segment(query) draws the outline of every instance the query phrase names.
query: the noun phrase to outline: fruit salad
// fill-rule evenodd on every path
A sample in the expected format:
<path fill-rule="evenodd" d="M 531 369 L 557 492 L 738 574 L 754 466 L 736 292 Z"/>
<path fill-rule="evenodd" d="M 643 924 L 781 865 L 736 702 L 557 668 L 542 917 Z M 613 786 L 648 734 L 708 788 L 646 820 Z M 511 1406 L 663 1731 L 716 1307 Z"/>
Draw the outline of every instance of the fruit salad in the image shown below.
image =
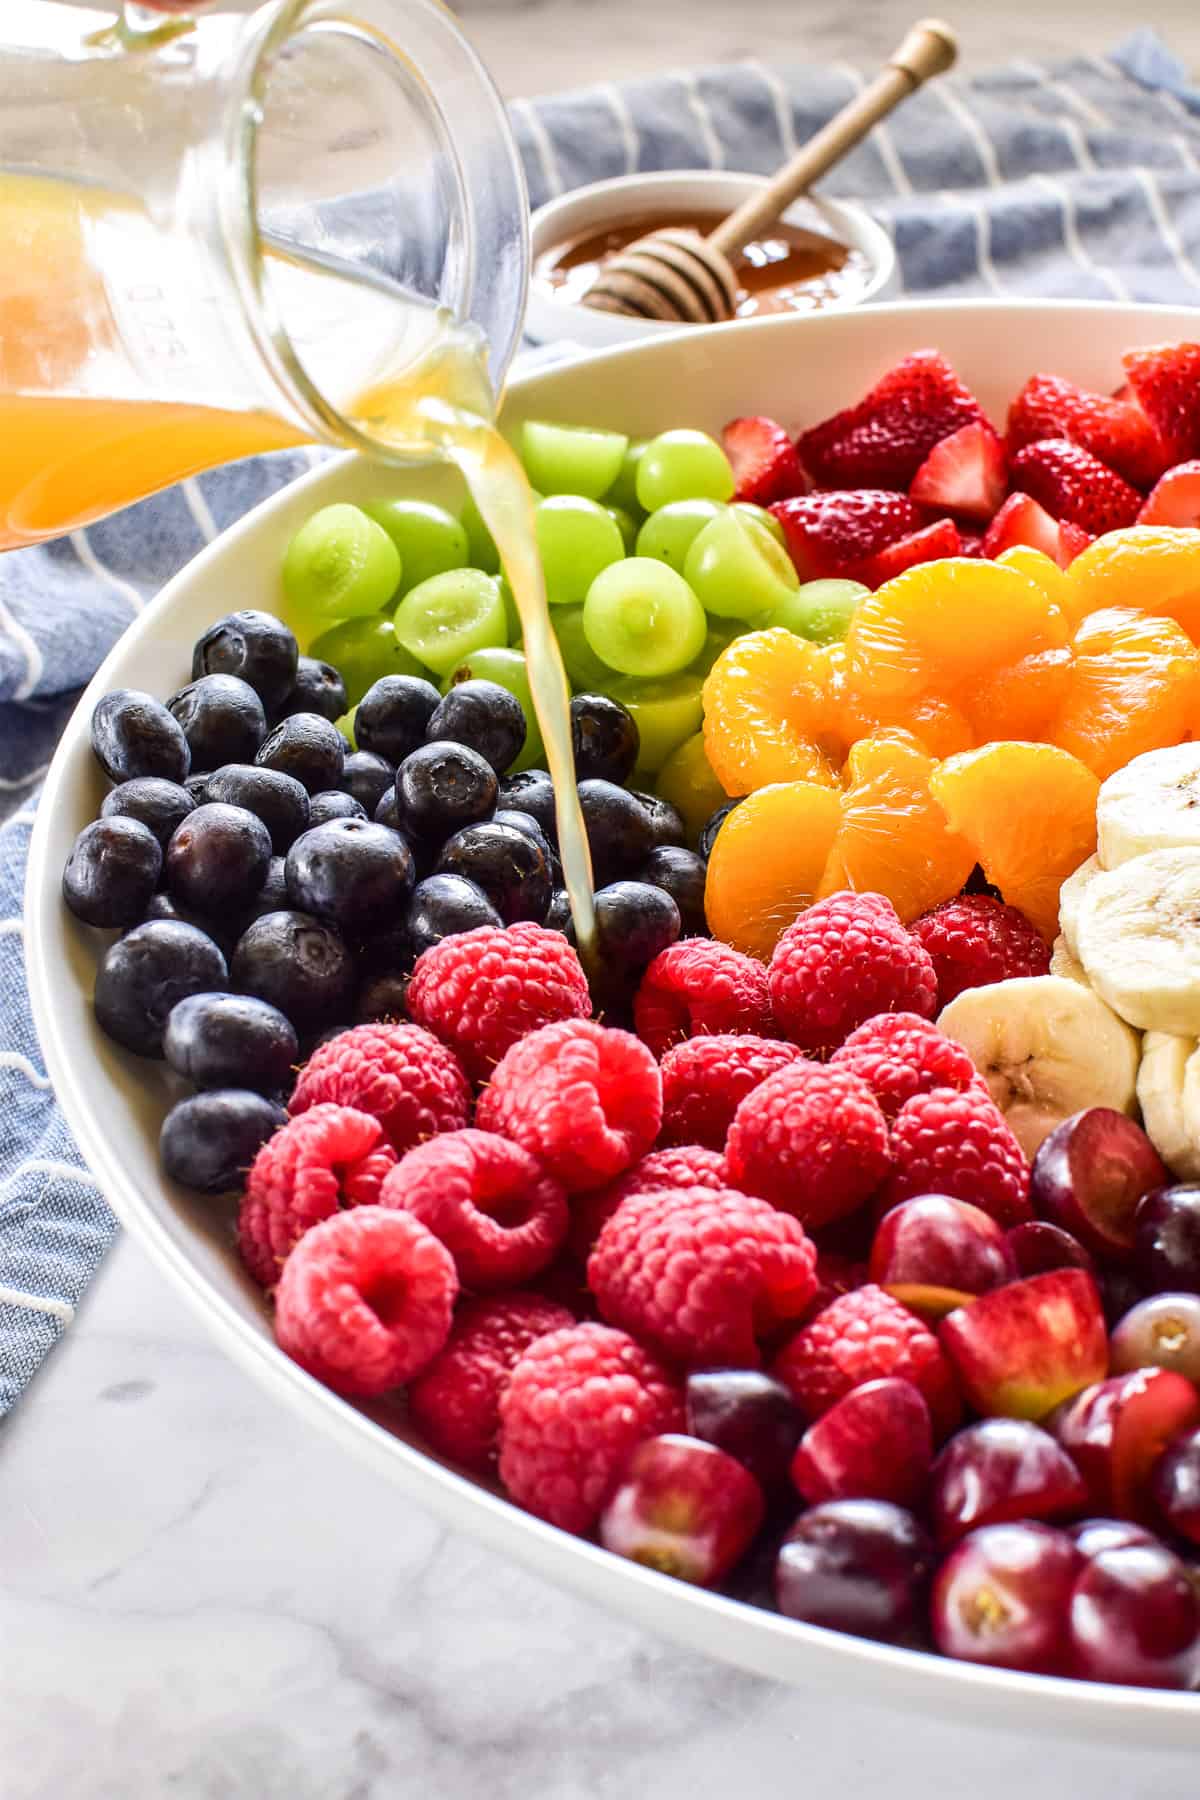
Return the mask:
<path fill-rule="evenodd" d="M 795 432 L 762 416 L 731 420 L 721 442 L 684 427 L 647 440 L 533 420 L 521 432 L 554 628 L 570 680 L 574 764 L 596 880 L 597 955 L 580 961 L 558 859 L 554 802 L 512 599 L 479 515 L 406 499 L 322 508 L 294 536 L 264 608 L 222 617 L 195 644 L 191 680 L 166 699 L 122 689 L 94 708 L 91 744 L 111 788 L 62 875 L 66 906 L 103 937 L 94 1000 L 98 1024 L 132 1057 L 161 1058 L 191 1089 L 165 1113 L 159 1148 L 166 1177 L 211 1199 L 289 1357 L 337 1393 L 392 1403 L 428 1448 L 543 1519 L 654 1569 L 805 1621 L 994 1667 L 1181 1690 L 1200 1687 L 1200 445 L 1200 345 L 1131 350 L 1115 395 L 1036 373 L 993 421 L 936 350 L 910 355 L 844 412 Z"/>

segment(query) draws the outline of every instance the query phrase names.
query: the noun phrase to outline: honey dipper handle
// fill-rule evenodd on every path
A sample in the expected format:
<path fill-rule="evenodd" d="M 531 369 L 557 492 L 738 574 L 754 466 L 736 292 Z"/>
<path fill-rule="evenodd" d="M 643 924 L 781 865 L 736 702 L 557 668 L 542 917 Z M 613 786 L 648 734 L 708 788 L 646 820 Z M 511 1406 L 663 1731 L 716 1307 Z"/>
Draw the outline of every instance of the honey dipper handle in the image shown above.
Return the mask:
<path fill-rule="evenodd" d="M 913 26 L 876 78 L 827 123 L 776 174 L 764 189 L 737 208 L 709 235 L 708 242 L 730 259 L 779 217 L 782 212 L 858 142 L 878 122 L 924 82 L 950 68 L 957 58 L 957 39 L 952 29 L 940 20 L 927 19 Z"/>

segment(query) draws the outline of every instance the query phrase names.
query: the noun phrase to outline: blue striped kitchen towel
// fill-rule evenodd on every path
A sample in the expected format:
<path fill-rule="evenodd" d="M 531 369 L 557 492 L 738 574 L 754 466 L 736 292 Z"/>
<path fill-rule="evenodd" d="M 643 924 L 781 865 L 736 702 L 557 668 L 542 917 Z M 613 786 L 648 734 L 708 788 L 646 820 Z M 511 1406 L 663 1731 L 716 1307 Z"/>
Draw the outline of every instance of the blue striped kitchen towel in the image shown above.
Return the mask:
<path fill-rule="evenodd" d="M 1109 56 L 1079 56 L 1048 67 L 1021 59 L 969 78 L 943 79 L 916 96 L 840 165 L 823 186 L 830 195 L 863 198 L 894 235 L 904 290 L 912 294 L 1028 294 L 1200 304 L 1200 93 L 1161 41 L 1144 31 Z M 55 1107 L 29 1017 L 22 963 L 22 880 L 38 784 L 77 692 L 125 626 L 169 576 L 220 530 L 308 466 L 306 454 L 293 451 L 210 473 L 53 544 L 0 558 L 0 818 L 0 999 L 0 1414 L 10 1406 L 68 1322 L 116 1227 Z M 514 104 L 511 113 L 535 204 L 574 185 L 625 172 L 691 166 L 767 172 L 835 112 L 862 82 L 850 66 L 785 68 L 749 61 Z"/>

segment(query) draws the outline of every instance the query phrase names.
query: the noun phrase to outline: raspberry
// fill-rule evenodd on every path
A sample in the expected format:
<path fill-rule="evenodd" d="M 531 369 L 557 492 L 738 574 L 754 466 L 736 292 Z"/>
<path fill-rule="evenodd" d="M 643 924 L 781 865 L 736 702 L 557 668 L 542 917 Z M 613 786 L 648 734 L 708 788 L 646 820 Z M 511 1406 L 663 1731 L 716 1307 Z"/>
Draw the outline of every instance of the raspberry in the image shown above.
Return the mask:
<path fill-rule="evenodd" d="M 288 1256 L 279 1279 L 274 1327 L 281 1347 L 305 1369 L 339 1393 L 374 1397 L 405 1382 L 427 1365 L 446 1343 L 459 1286 L 448 1250 L 410 1213 L 368 1207 L 332 1216 L 312 1228 Z"/>
<path fill-rule="evenodd" d="M 411 1385 L 408 1394 L 408 1415 L 435 1451 L 481 1475 L 493 1472 L 498 1454 L 500 1396 L 518 1359 L 537 1338 L 575 1323 L 569 1310 L 538 1294 L 515 1291 L 501 1296 L 467 1300 L 460 1306 L 447 1343 Z"/>
<path fill-rule="evenodd" d="M 589 1532 L 613 1493 L 636 1446 L 647 1437 L 685 1429 L 682 1393 L 667 1369 L 625 1333 L 601 1324 L 583 1323 L 539 1337 L 520 1358 L 501 1397 L 500 1477 L 513 1500 L 566 1531 Z"/>
<path fill-rule="evenodd" d="M 803 1315 L 816 1288 L 816 1250 L 797 1220 L 758 1199 L 728 1189 L 678 1188 L 639 1193 L 625 1200 L 604 1227 L 588 1263 L 588 1281 L 603 1317 L 669 1359 L 690 1365 L 759 1367 L 758 1336 Z"/>
<path fill-rule="evenodd" d="M 927 951 L 932 960 L 937 981 L 939 1011 L 965 989 L 1013 978 L 1046 975 L 1050 965 L 1050 950 L 1032 923 L 1016 908 L 988 895 L 972 894 L 952 898 L 914 921 L 909 932 Z"/>
<path fill-rule="evenodd" d="M 695 1145 L 682 1145 L 660 1149 L 644 1157 L 631 1169 L 606 1187 L 578 1196 L 572 1208 L 568 1239 L 569 1248 L 581 1263 L 585 1263 L 603 1227 L 624 1199 L 650 1190 L 685 1188 L 723 1189 L 729 1186 L 724 1157 L 718 1152 Z"/>
<path fill-rule="evenodd" d="M 793 1045 L 774 1039 L 725 1034 L 688 1040 L 668 1051 L 662 1061 L 663 1115 L 661 1142 L 674 1145 L 695 1144 L 722 1151 L 728 1131 L 739 1104 L 758 1084 L 781 1069 L 803 1059 L 801 1051 Z"/>
<path fill-rule="evenodd" d="M 285 1258 L 309 1229 L 343 1208 L 377 1204 L 383 1180 L 396 1162 L 395 1152 L 384 1139 L 380 1122 L 370 1114 L 324 1102 L 281 1127 L 259 1151 L 249 1172 L 238 1219 L 239 1248 L 247 1269 L 265 1288 L 275 1285 Z"/>
<path fill-rule="evenodd" d="M 575 951 L 562 934 L 525 921 L 503 928 L 484 926 L 448 937 L 423 952 L 417 960 L 406 995 L 410 1016 L 452 1047 L 473 1079 L 485 1080 L 512 1045 L 532 1031 L 553 1021 L 589 1018 L 591 1003 L 587 982 Z"/>
<path fill-rule="evenodd" d="M 888 1132 L 882 1112 L 866 1084 L 848 1070 L 801 1061 L 770 1076 L 740 1103 L 727 1137 L 726 1159 L 732 1184 L 793 1214 L 812 1229 L 851 1213 L 874 1192 L 888 1171 Z"/>
<path fill-rule="evenodd" d="M 977 1083 L 977 1071 L 968 1053 L 958 1043 L 944 1035 L 932 1021 L 913 1013 L 881 1014 L 856 1028 L 832 1056 L 829 1066 L 846 1068 L 869 1086 L 887 1119 L 892 1120 L 907 1100 L 934 1087 L 967 1088 Z"/>
<path fill-rule="evenodd" d="M 347 1030 L 319 1046 L 302 1069 L 288 1108 L 294 1117 L 320 1102 L 334 1102 L 375 1116 L 398 1155 L 434 1135 L 464 1126 L 470 1116 L 471 1090 L 454 1054 L 423 1028 L 408 1024 L 366 1023 Z"/>
<path fill-rule="evenodd" d="M 690 1037 L 720 1033 L 769 1035 L 772 1023 L 766 971 L 761 963 L 721 942 L 695 938 L 681 941 L 662 951 L 647 967 L 634 1001 L 634 1022 L 637 1033 L 659 1059 L 672 1046 Z"/>
<path fill-rule="evenodd" d="M 907 1101 L 898 1114 L 892 1132 L 893 1171 L 881 1195 L 884 1210 L 918 1194 L 937 1193 L 967 1201 L 989 1214 L 1004 1229 L 1032 1218 L 1029 1162 L 1007 1123 L 981 1083 L 961 1093 L 941 1087 Z"/>
<path fill-rule="evenodd" d="M 568 1214 L 564 1190 L 529 1153 L 510 1140 L 481 1130 L 468 1129 L 447 1133 L 409 1151 L 390 1172 L 379 1195 L 382 1206 L 411 1211 L 451 1251 L 462 1286 L 480 1291 L 514 1285 L 535 1275 L 551 1263 L 567 1232 Z"/>
<path fill-rule="evenodd" d="M 835 1299 L 788 1341 L 775 1360 L 772 1372 L 785 1384 L 810 1418 L 817 1418 L 853 1389 L 869 1381 L 894 1376 L 911 1381 L 924 1397 L 939 1438 L 955 1428 L 962 1409 L 953 1372 L 936 1337 L 918 1317 L 876 1285 L 868 1284 Z"/>
<path fill-rule="evenodd" d="M 783 1035 L 806 1050 L 824 1052 L 840 1044 L 856 1026 L 880 1013 L 906 1011 L 930 1018 L 936 1009 L 937 985 L 933 964 L 925 948 L 905 930 L 889 900 L 878 894 L 839 892 L 809 908 L 782 935 L 769 962 L 768 985 L 776 1022 Z"/>
<path fill-rule="evenodd" d="M 572 1193 L 602 1185 L 632 1165 L 654 1143 L 662 1118 L 662 1085 L 658 1067 L 647 1048 L 631 1034 L 584 1020 L 570 1020 L 542 1027 L 509 1049 L 480 1098 L 477 1110 L 478 1127 L 510 1137 L 531 1153 Z"/>

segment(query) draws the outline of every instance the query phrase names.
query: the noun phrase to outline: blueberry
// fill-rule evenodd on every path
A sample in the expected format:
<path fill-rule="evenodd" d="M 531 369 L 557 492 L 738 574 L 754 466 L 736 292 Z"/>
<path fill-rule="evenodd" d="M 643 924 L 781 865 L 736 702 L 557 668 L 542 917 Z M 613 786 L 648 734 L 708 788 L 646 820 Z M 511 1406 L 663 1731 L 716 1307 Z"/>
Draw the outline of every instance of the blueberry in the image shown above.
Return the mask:
<path fill-rule="evenodd" d="M 183 784 L 194 805 L 203 804 L 207 796 L 208 772 L 201 772 L 188 776 Z"/>
<path fill-rule="evenodd" d="M 276 722 L 301 712 L 312 712 L 334 723 L 348 711 L 348 696 L 342 676 L 332 664 L 309 656 L 301 656 L 298 661 L 294 685 L 274 711 Z"/>
<path fill-rule="evenodd" d="M 229 764 L 212 772 L 206 790 L 206 800 L 243 808 L 256 816 L 268 828 L 273 854 L 284 855 L 293 841 L 310 825 L 309 793 L 297 780 L 279 771 L 251 764 Z"/>
<path fill-rule="evenodd" d="M 600 888 L 595 894 L 597 966 L 603 971 L 602 981 L 606 994 L 613 995 L 631 990 L 654 957 L 679 939 L 682 919 L 674 900 L 664 889 L 638 881 L 620 880 Z"/>
<path fill-rule="evenodd" d="M 450 741 L 473 748 L 488 762 L 497 775 L 502 775 L 518 757 L 525 743 L 527 726 L 524 710 L 517 697 L 497 683 L 483 679 L 466 679 L 451 686 L 427 722 L 426 741 Z"/>
<path fill-rule="evenodd" d="M 488 896 L 477 883 L 457 874 L 436 873 L 417 885 L 412 894 L 407 917 L 407 933 L 413 959 L 445 937 L 481 926 L 499 927 L 505 922 Z"/>
<path fill-rule="evenodd" d="M 265 824 L 244 807 L 208 802 L 194 809 L 177 828 L 168 845 L 165 857 L 165 884 L 172 897 L 187 907 L 206 912 L 249 906 L 265 881 L 272 852 L 271 837 Z"/>
<path fill-rule="evenodd" d="M 156 920 L 141 924 L 111 945 L 100 963 L 94 990 L 94 1007 L 100 1028 L 125 1048 L 144 1056 L 161 1056 L 163 1027 L 172 1008 L 188 994 L 223 989 L 229 981 L 225 958 L 212 939 L 193 926 L 174 920 Z"/>
<path fill-rule="evenodd" d="M 553 852 L 550 842 L 536 819 L 532 814 L 511 808 L 497 810 L 493 817 L 493 822 L 505 825 L 520 831 L 537 843 L 548 857 Z"/>
<path fill-rule="evenodd" d="M 376 823 L 383 824 L 394 830 L 402 830 L 395 783 L 391 789 L 384 793 L 375 807 L 371 816 Z"/>
<path fill-rule="evenodd" d="M 673 845 L 665 845 L 655 849 L 636 874 L 637 881 L 660 887 L 671 896 L 679 910 L 683 936 L 706 935 L 707 929 L 704 902 L 706 866 L 702 858 L 692 851 Z"/>
<path fill-rule="evenodd" d="M 547 771 L 539 769 L 530 769 L 508 777 L 499 785 L 498 806 L 503 809 L 520 811 L 533 817 L 552 846 L 557 846 L 557 825 L 553 783 Z"/>
<path fill-rule="evenodd" d="M 376 752 L 360 750 L 346 756 L 340 786 L 343 792 L 358 801 L 366 817 L 371 817 L 380 801 L 388 791 L 394 791 L 395 767 Z"/>
<path fill-rule="evenodd" d="M 173 1008 L 167 1020 L 163 1038 L 163 1053 L 168 1064 L 199 1088 L 241 1087 L 273 1096 L 290 1087 L 300 1047 L 292 1024 L 277 1008 L 253 996 L 222 993 L 188 995 Z"/>
<path fill-rule="evenodd" d="M 244 925 L 244 916 L 240 915 L 233 921 L 218 921 L 198 910 L 180 905 L 166 892 L 160 891 L 152 896 L 145 910 L 142 922 L 173 921 L 193 927 L 208 936 L 228 960 Z"/>
<path fill-rule="evenodd" d="M 332 922 L 352 933 L 387 924 L 405 906 L 415 880 L 413 858 L 404 836 L 374 822 L 359 820 L 335 820 L 304 833 L 290 849 L 286 864 L 287 888 L 291 906 Z"/>
<path fill-rule="evenodd" d="M 574 944 L 575 932 L 569 897 L 564 887 L 557 887 L 552 893 L 543 921 L 547 928 L 561 932 Z"/>
<path fill-rule="evenodd" d="M 687 841 L 687 830 L 682 816 L 672 804 L 659 796 L 636 790 L 631 790 L 644 809 L 650 823 L 654 847 L 684 847 Z"/>
<path fill-rule="evenodd" d="M 278 706 L 293 687 L 297 676 L 298 648 L 294 634 L 274 615 L 251 608 L 231 613 L 211 626 L 193 646 L 192 679 L 215 674 L 239 677 L 255 690 L 267 711 Z"/>
<path fill-rule="evenodd" d="M 377 1021 L 392 1022 L 404 1020 L 407 1016 L 406 999 L 409 976 L 398 971 L 386 971 L 369 977 L 360 989 L 355 1009 L 355 1022 L 362 1023 Z"/>
<path fill-rule="evenodd" d="M 65 903 L 75 916 L 88 925 L 110 928 L 131 925 L 141 919 L 158 881 L 163 861 L 160 843 L 148 826 L 131 817 L 118 816 L 98 819 L 84 828 L 76 839 L 63 871 L 62 890 Z"/>
<path fill-rule="evenodd" d="M 626 781 L 636 765 L 640 747 L 639 730 L 633 715 L 618 701 L 600 693 L 577 694 L 570 702 L 570 716 L 576 780 L 603 779 L 620 785 Z"/>
<path fill-rule="evenodd" d="M 522 920 L 542 921 L 553 889 L 545 851 L 525 833 L 493 821 L 466 827 L 453 835 L 444 843 L 435 873 L 461 876 L 481 888 L 507 925 Z"/>
<path fill-rule="evenodd" d="M 158 700 L 141 691 L 122 689 L 106 694 L 97 704 L 91 718 L 91 745 L 99 763 L 112 782 L 121 784 L 133 778 L 153 776 L 181 784 L 190 772 L 191 756 L 182 726 Z"/>
<path fill-rule="evenodd" d="M 497 779 L 490 765 L 475 751 L 463 746 L 441 742 L 422 746 L 409 755 L 396 771 L 397 810 L 402 829 L 409 829 L 428 839 L 439 840 L 459 829 L 490 817 L 495 809 L 498 787 Z"/>
<path fill-rule="evenodd" d="M 164 848 L 175 828 L 197 803 L 187 788 L 178 783 L 158 777 L 139 777 L 123 783 L 109 791 L 101 805 L 100 818 L 121 816 L 136 819 L 152 831 L 160 845 Z"/>
<path fill-rule="evenodd" d="M 433 684 L 419 677 L 394 675 L 381 677 L 364 694 L 355 712 L 355 738 L 359 748 L 375 751 L 397 766 L 425 741 L 427 724 L 440 703 L 440 696 Z"/>
<path fill-rule="evenodd" d="M 264 915 L 249 925 L 236 946 L 230 970 L 234 986 L 241 992 L 255 995 L 275 1006 L 302 1032 L 319 1031 L 348 1019 L 354 995 L 355 981 L 353 958 L 338 929 L 298 910 L 281 910 Z"/>
<path fill-rule="evenodd" d="M 349 793 L 334 789 L 315 795 L 311 797 L 309 823 L 311 828 L 336 818 L 351 818 L 364 819 L 370 816 L 359 801 Z M 390 791 L 394 800 L 394 786 Z"/>
<path fill-rule="evenodd" d="M 734 799 L 723 804 L 712 813 L 701 829 L 698 841 L 698 853 L 707 861 L 711 854 L 716 837 L 726 818 L 741 803 L 741 799 Z"/>
<path fill-rule="evenodd" d="M 331 722 L 315 713 L 301 712 L 284 719 L 264 741 L 255 759 L 259 766 L 276 769 L 297 779 L 310 795 L 338 787 L 343 770 L 346 752 L 346 741 Z"/>
<path fill-rule="evenodd" d="M 414 959 L 408 928 L 406 907 L 404 914 L 377 930 L 358 934 L 352 941 L 352 948 L 355 955 L 360 975 L 369 976 L 382 972 L 409 971 Z"/>
<path fill-rule="evenodd" d="M 250 684 L 232 675 L 214 674 L 199 678 L 178 691 L 167 701 L 167 708 L 182 729 L 189 746 L 192 766 L 201 771 L 209 771 L 230 763 L 253 762 L 266 734 L 266 717 L 262 702 Z"/>
<path fill-rule="evenodd" d="M 211 1195 L 243 1187 L 245 1176 L 259 1149 L 288 1120 L 284 1107 L 257 1092 L 239 1088 L 224 1088 L 203 1092 L 179 1102 L 168 1112 L 161 1127 L 159 1145 L 162 1164 L 169 1178 L 191 1189 Z"/>
<path fill-rule="evenodd" d="M 609 781 L 597 779 L 579 782 L 578 793 L 591 853 L 595 885 L 601 888 L 630 874 L 643 863 L 653 847 L 651 828 L 645 809 L 633 794 Z"/>

